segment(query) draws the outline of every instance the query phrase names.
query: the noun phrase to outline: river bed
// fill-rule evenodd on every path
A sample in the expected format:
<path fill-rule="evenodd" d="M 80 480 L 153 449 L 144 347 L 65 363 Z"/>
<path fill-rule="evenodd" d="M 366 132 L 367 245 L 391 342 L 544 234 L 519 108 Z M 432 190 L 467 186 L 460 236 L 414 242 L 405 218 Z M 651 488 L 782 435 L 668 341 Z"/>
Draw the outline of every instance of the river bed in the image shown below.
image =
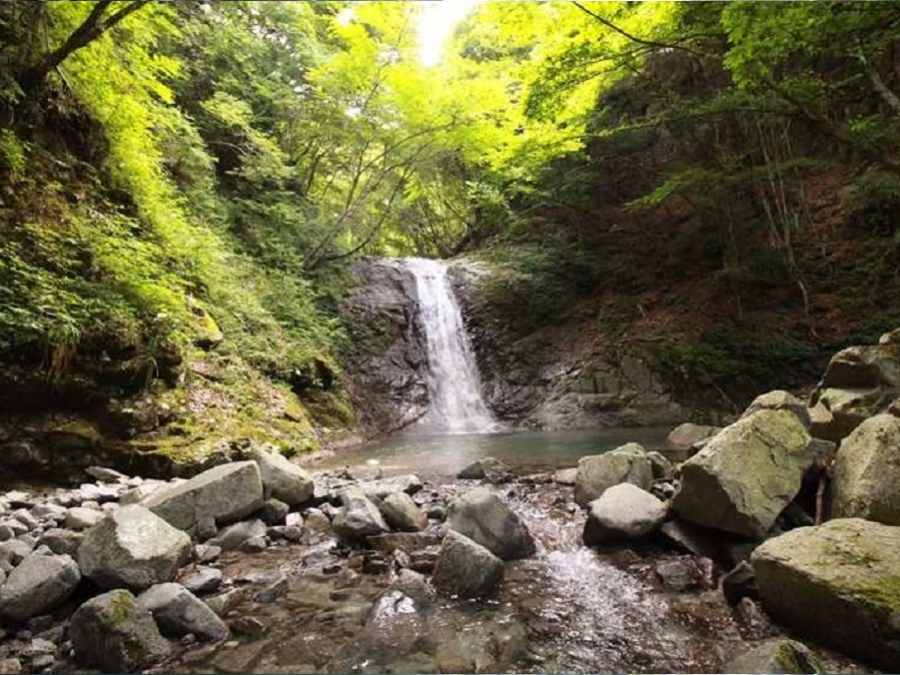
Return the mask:
<path fill-rule="evenodd" d="M 417 673 L 444 672 L 721 672 L 731 658 L 761 639 L 784 634 L 769 622 L 743 619 L 726 604 L 717 584 L 721 571 L 707 561 L 667 548 L 659 542 L 592 549 L 581 544 L 585 515 L 573 502 L 573 487 L 551 481 L 548 476 L 522 476 L 526 469 L 544 471 L 576 464 L 577 458 L 639 439 L 649 447 L 665 447 L 662 429 L 583 432 L 398 437 L 382 444 L 322 458 L 311 464 L 323 485 L 348 476 L 335 467 L 349 466 L 355 478 L 415 470 L 426 482 L 414 498 L 426 510 L 446 503 L 480 482 L 452 479 L 457 470 L 480 456 L 493 455 L 512 463 L 520 478 L 494 488 L 524 519 L 539 545 L 536 556 L 506 564 L 504 580 L 495 595 L 475 601 L 437 595 L 425 579 L 402 570 L 404 557 L 343 548 L 328 530 L 306 530 L 303 542 L 254 554 L 227 552 L 220 561 L 227 587 L 239 591 L 225 618 L 231 623 L 255 619 L 259 627 L 218 645 L 192 645 L 158 669 L 198 672 L 274 672 Z M 657 571 L 664 565 L 680 566 L 691 577 L 685 588 L 672 589 Z M 869 672 L 840 656 L 818 650 L 833 672 Z M 423 548 L 435 551 L 446 526 L 433 519 L 421 537 Z M 259 591 L 283 579 L 284 588 L 276 601 L 260 599 Z"/>

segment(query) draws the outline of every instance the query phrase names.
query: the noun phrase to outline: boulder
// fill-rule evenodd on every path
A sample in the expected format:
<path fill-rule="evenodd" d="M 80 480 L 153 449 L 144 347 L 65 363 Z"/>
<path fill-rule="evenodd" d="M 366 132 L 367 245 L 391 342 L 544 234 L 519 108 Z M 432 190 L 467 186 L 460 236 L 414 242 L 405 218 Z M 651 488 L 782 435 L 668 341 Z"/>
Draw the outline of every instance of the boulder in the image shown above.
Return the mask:
<path fill-rule="evenodd" d="M 664 455 L 657 451 L 651 451 L 646 454 L 651 463 L 651 469 L 654 480 L 666 479 L 671 477 L 674 473 L 674 466 L 670 460 Z"/>
<path fill-rule="evenodd" d="M 535 542 L 523 521 L 494 492 L 486 488 L 476 488 L 455 499 L 451 504 L 448 512 L 447 521 L 448 526 L 485 547 L 503 560 L 521 559 L 532 555 L 536 552 Z"/>
<path fill-rule="evenodd" d="M 72 616 L 69 629 L 69 633 L 77 661 L 84 665 L 101 669 L 106 672 L 134 672 L 146 668 L 171 653 L 169 643 L 162 637 L 151 614 L 139 606 L 135 598 L 129 591 L 119 589 L 96 597 L 83 604 Z"/>
<path fill-rule="evenodd" d="M 73 592 L 81 580 L 81 574 L 75 561 L 69 555 L 31 555 L 21 562 L 10 574 L 0 590 L 0 615 L 10 619 L 21 621 L 46 612 L 54 608 L 66 600 Z"/>
<path fill-rule="evenodd" d="M 741 417 L 747 417 L 761 410 L 785 410 L 795 414 L 807 429 L 810 427 L 810 415 L 806 403 L 789 392 L 782 390 L 774 390 L 758 396 L 743 413 Z"/>
<path fill-rule="evenodd" d="M 223 577 L 222 571 L 213 567 L 200 566 L 182 580 L 182 585 L 190 592 L 196 594 L 202 594 L 211 593 L 215 591 L 220 587 Z"/>
<path fill-rule="evenodd" d="M 224 464 L 205 471 L 190 479 L 173 487 L 158 491 L 145 500 L 144 505 L 175 527 L 187 531 L 192 531 L 210 521 L 220 525 L 236 521 L 251 514 L 263 505 L 263 489 L 259 466 L 254 460 Z"/>
<path fill-rule="evenodd" d="M 674 592 L 682 592 L 698 587 L 701 583 L 701 572 L 695 560 L 689 556 L 683 556 L 678 558 L 658 561 L 655 566 L 655 570 L 665 589 Z"/>
<path fill-rule="evenodd" d="M 696 444 L 711 437 L 720 431 L 719 427 L 695 424 L 688 422 L 678 426 L 670 432 L 667 438 L 667 442 L 672 446 L 678 449 L 685 450 L 691 449 Z"/>
<path fill-rule="evenodd" d="M 285 503 L 275 498 L 269 498 L 263 505 L 258 514 L 259 518 L 268 525 L 272 526 L 283 525 L 291 508 Z"/>
<path fill-rule="evenodd" d="M 554 473 L 553 478 L 554 482 L 563 485 L 575 486 L 577 479 L 577 468 L 573 467 L 558 470 Z"/>
<path fill-rule="evenodd" d="M 363 543 L 367 537 L 390 532 L 389 528 L 376 505 L 366 496 L 360 487 L 350 486 L 339 494 L 343 505 L 333 520 L 332 526 L 339 538 L 348 543 Z"/>
<path fill-rule="evenodd" d="M 257 462 L 266 494 L 292 506 L 298 506 L 310 500 L 314 492 L 314 482 L 310 475 L 302 468 L 291 462 L 280 453 L 267 451 L 261 448 L 255 448 L 249 452 L 249 457 Z"/>
<path fill-rule="evenodd" d="M 93 509 L 81 507 L 75 507 L 68 510 L 64 523 L 66 529 L 79 531 L 88 529 L 99 523 L 105 517 L 105 513 L 101 511 Z"/>
<path fill-rule="evenodd" d="M 0 561 L 9 563 L 14 566 L 17 565 L 30 555 L 34 547 L 33 543 L 34 539 L 28 539 L 27 535 L 19 539 L 11 540 L 0 543 Z"/>
<path fill-rule="evenodd" d="M 741 561 L 730 571 L 726 575 L 722 577 L 722 590 L 727 602 L 731 605 L 736 605 L 742 598 L 747 597 L 754 599 L 758 599 L 759 595 L 754 572 L 752 566 L 746 561 Z"/>
<path fill-rule="evenodd" d="M 720 546 L 721 534 L 713 530 L 708 530 L 684 521 L 672 520 L 663 524 L 660 528 L 660 532 L 664 540 L 676 549 L 687 552 L 699 557 L 706 557 L 716 560 L 720 555 Z"/>
<path fill-rule="evenodd" d="M 673 501 L 673 508 L 679 517 L 700 525 L 752 538 L 760 538 L 768 532 L 781 512 L 793 499 L 800 489 L 803 473 L 812 460 L 809 449 L 810 436 L 796 415 L 784 410 L 761 410 L 732 424 L 714 437 L 701 451 L 681 465 L 681 486 Z"/>
<path fill-rule="evenodd" d="M 75 532 L 64 529 L 54 528 L 46 531 L 36 544 L 39 546 L 47 546 L 53 553 L 63 555 L 63 554 L 75 556 L 84 536 L 82 533 Z"/>
<path fill-rule="evenodd" d="M 575 502 L 584 507 L 597 498 L 608 488 L 621 483 L 631 483 L 646 491 L 651 488 L 653 480 L 653 465 L 645 449 L 637 443 L 630 443 L 603 454 L 583 457 L 579 460 L 575 489 Z"/>
<path fill-rule="evenodd" d="M 390 493 L 379 505 L 380 510 L 387 524 L 395 530 L 411 532 L 425 529 L 428 519 L 426 513 L 421 510 L 407 493 Z"/>
<path fill-rule="evenodd" d="M 207 604 L 200 600 L 184 587 L 176 583 L 166 583 L 153 586 L 142 593 L 137 599 L 138 606 L 150 612 L 164 636 L 180 637 L 190 633 L 201 639 L 212 640 L 223 640 L 229 636 L 229 630 L 226 625 Z"/>
<path fill-rule="evenodd" d="M 139 591 L 174 578 L 178 568 L 189 560 L 191 551 L 190 538 L 144 507 L 137 505 L 123 507 L 107 516 L 102 522 L 87 532 L 78 551 L 78 560 L 83 574 L 103 588 L 126 588 Z"/>
<path fill-rule="evenodd" d="M 827 672 L 821 661 L 803 644 L 792 640 L 776 638 L 767 640 L 753 646 L 736 657 L 727 664 L 722 672 L 732 673 L 804 674 Z"/>
<path fill-rule="evenodd" d="M 467 598 L 487 595 L 493 591 L 502 578 L 504 570 L 503 562 L 488 549 L 458 532 L 449 530 L 442 543 L 432 579 L 434 586 L 443 593 Z"/>
<path fill-rule="evenodd" d="M 861 424 L 842 442 L 836 458 L 833 483 L 832 516 L 839 518 L 859 517 L 891 525 L 900 525 L 900 431 L 900 418 L 887 414 L 880 414 L 868 419 Z"/>
<path fill-rule="evenodd" d="M 257 537 L 265 536 L 267 529 L 265 524 L 260 520 L 253 520 L 236 523 L 220 531 L 215 538 L 211 539 L 207 542 L 208 545 L 218 547 L 224 551 L 234 550 L 239 548 L 246 542 Z"/>
<path fill-rule="evenodd" d="M 589 546 L 608 542 L 641 538 L 655 531 L 663 522 L 667 514 L 666 504 L 644 490 L 629 483 L 623 483 L 609 488 L 597 499 L 590 503 L 588 516 L 583 533 L 584 543 Z"/>
<path fill-rule="evenodd" d="M 122 494 L 119 501 L 120 505 L 140 504 L 157 492 L 166 487 L 166 484 L 162 482 L 146 482 L 127 491 Z"/>
<path fill-rule="evenodd" d="M 842 350 L 833 356 L 827 367 L 820 386 L 826 388 L 856 389 L 882 387 L 898 389 L 900 385 L 900 345 L 889 343 L 882 345 L 854 346 Z"/>
<path fill-rule="evenodd" d="M 774 619 L 789 629 L 849 655 L 873 663 L 889 672 L 897 672 L 900 666 L 900 578 L 900 528 L 855 518 L 832 520 L 820 526 L 795 529 L 765 542 L 754 551 L 751 559 L 763 607 Z"/>
<path fill-rule="evenodd" d="M 491 483 L 504 483 L 509 481 L 511 477 L 510 468 L 500 460 L 492 457 L 484 457 L 474 462 L 463 469 L 457 474 L 457 478 L 463 479 L 480 480 L 485 480 Z"/>
<path fill-rule="evenodd" d="M 421 490 L 423 484 L 420 478 L 414 474 L 407 474 L 381 479 L 361 482 L 359 486 L 368 498 L 378 500 L 384 499 L 387 495 L 397 492 L 404 492 L 411 495 Z"/>
<path fill-rule="evenodd" d="M 811 423 L 811 433 L 816 437 L 838 442 L 848 435 L 867 418 L 877 414 L 887 407 L 895 394 L 886 392 L 881 388 L 854 389 L 826 388 L 818 393 L 815 405 L 810 409 Z"/>

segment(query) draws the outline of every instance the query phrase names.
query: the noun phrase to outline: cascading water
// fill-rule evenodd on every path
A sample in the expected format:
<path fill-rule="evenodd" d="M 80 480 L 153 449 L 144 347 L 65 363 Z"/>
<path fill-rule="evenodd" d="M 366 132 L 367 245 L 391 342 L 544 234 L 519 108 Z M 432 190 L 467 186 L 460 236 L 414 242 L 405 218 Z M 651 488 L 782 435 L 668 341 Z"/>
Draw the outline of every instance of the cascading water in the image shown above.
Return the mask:
<path fill-rule="evenodd" d="M 425 328 L 429 369 L 428 385 L 431 402 L 430 408 L 418 425 L 436 431 L 456 433 L 494 431 L 498 426 L 482 397 L 479 373 L 464 325 L 460 308 L 449 281 L 446 264 L 439 261 L 417 258 L 408 258 L 406 265 L 415 278 L 422 319 Z"/>

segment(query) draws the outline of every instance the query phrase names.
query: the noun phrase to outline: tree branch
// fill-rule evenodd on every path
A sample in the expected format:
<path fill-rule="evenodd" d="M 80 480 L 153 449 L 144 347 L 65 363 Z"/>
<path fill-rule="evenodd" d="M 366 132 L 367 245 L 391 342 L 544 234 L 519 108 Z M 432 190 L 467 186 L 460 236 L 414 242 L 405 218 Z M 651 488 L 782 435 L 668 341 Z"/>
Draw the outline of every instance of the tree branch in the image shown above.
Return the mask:
<path fill-rule="evenodd" d="M 60 47 L 48 53 L 35 65 L 25 71 L 20 78 L 20 85 L 24 91 L 33 91 L 38 88 L 49 73 L 61 65 L 68 56 L 91 43 L 131 14 L 148 4 L 151 0 L 135 0 L 103 19 L 104 12 L 112 5 L 113 0 L 99 0 L 93 7 L 88 16 L 65 41 Z"/>

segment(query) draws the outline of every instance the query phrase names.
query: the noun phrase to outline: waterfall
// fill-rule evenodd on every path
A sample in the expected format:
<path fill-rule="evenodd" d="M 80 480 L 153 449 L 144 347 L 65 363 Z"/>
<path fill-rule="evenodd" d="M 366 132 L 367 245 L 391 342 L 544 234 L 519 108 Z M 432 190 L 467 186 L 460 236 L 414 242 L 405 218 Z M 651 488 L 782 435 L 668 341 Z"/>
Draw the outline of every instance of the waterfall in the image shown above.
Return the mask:
<path fill-rule="evenodd" d="M 479 373 L 464 325 L 460 308 L 452 289 L 448 275 L 447 265 L 439 261 L 417 258 L 408 258 L 406 265 L 415 278 L 422 320 L 425 329 L 429 370 L 428 383 L 431 405 L 419 424 L 432 430 L 457 433 L 493 431 L 498 427 L 482 396 Z"/>

